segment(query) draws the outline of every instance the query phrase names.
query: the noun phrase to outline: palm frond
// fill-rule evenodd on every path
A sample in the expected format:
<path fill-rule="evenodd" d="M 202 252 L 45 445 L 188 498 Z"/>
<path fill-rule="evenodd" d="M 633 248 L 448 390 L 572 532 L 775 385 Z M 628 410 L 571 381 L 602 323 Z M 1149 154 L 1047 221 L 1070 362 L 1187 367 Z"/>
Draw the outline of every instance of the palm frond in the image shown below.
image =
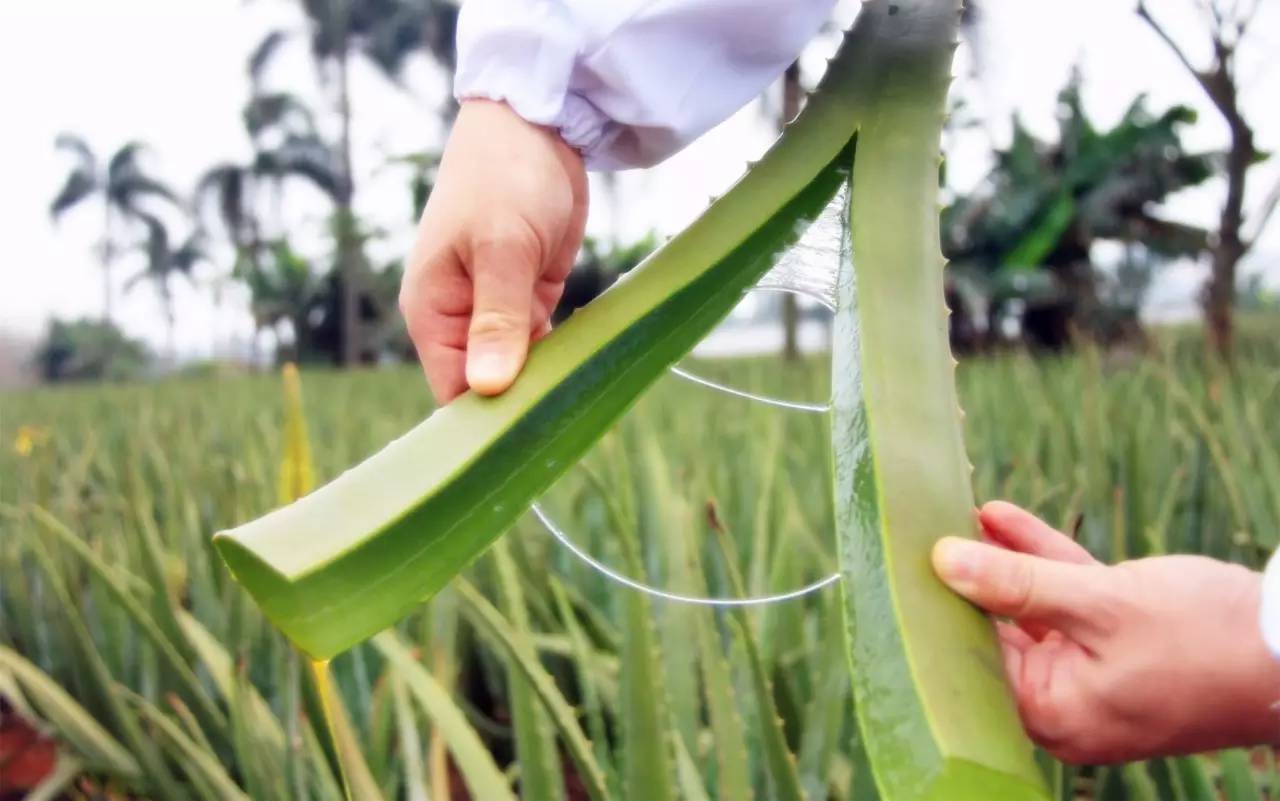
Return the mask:
<path fill-rule="evenodd" d="M 98 188 L 97 165 L 96 157 L 85 140 L 77 135 L 69 133 L 60 133 L 55 140 L 55 148 L 69 152 L 75 157 L 75 161 L 62 186 L 51 202 L 49 209 L 51 217 L 56 221 L 68 210 L 81 202 Z"/>
<path fill-rule="evenodd" d="M 82 169 L 91 174 L 97 174 L 97 159 L 91 148 L 83 138 L 76 134 L 64 132 L 55 137 L 55 148 L 71 153 L 77 158 L 77 167 Z"/>
<path fill-rule="evenodd" d="M 51 202 L 49 210 L 52 217 L 56 222 L 64 213 L 94 193 L 98 186 L 96 178 L 94 174 L 77 167 L 69 173 L 62 187 Z"/>
<path fill-rule="evenodd" d="M 247 226 L 247 213 L 252 168 L 230 163 L 222 163 L 208 170 L 198 179 L 192 198 L 191 204 L 194 214 L 199 218 L 203 207 L 210 201 L 216 204 L 220 221 L 230 239 L 237 245 L 242 243 L 242 234 Z"/>
<path fill-rule="evenodd" d="M 283 44 L 290 38 L 289 32 L 278 29 L 270 32 L 261 40 L 250 55 L 247 65 L 248 72 L 252 83 L 256 85 L 260 83 L 266 70 Z"/>
<path fill-rule="evenodd" d="M 307 181 L 336 202 L 344 200 L 345 184 L 337 157 L 331 148 L 316 136 L 290 136 L 279 147 L 259 153 L 254 161 L 254 173 L 279 180 L 290 177 L 298 177 Z"/>
<path fill-rule="evenodd" d="M 290 135 L 300 136 L 313 135 L 316 130 L 314 114 L 304 101 L 294 94 L 286 92 L 277 92 L 256 95 L 250 99 L 243 112 L 244 124 L 251 137 L 256 139 L 269 129 L 281 129 Z"/>
<path fill-rule="evenodd" d="M 107 180 L 109 184 L 126 176 L 140 172 L 139 157 L 147 150 L 147 144 L 134 140 L 123 145 L 113 154 L 108 163 L 107 170 Z"/>

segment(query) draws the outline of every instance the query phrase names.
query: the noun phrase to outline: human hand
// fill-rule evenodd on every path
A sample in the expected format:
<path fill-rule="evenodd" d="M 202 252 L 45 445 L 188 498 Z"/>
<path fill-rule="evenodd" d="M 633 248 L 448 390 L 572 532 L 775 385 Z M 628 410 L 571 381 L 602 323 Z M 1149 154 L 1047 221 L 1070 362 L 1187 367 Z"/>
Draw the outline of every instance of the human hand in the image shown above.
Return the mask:
<path fill-rule="evenodd" d="M 1259 624 L 1262 576 L 1239 566 L 1195 556 L 1156 557 L 1106 566 L 1093 559 L 1084 548 L 1029 513 L 1005 502 L 992 502 L 978 512 L 986 543 L 943 538 L 932 552 L 936 572 L 954 590 L 994 616 L 1011 621 L 997 623 L 1005 664 L 1022 720 L 1033 740 L 1064 762 L 1099 764 L 1241 746 L 1280 743 L 1280 715 L 1273 706 L 1280 698 L 1280 664 L 1265 647 Z"/>
<path fill-rule="evenodd" d="M 510 386 L 522 368 L 531 342 L 550 331 L 550 315 L 561 295 L 583 237 L 588 204 L 587 181 L 581 157 L 552 130 L 528 123 L 503 103 L 484 100 L 464 101 L 444 152 L 437 180 L 422 215 L 417 240 L 400 289 L 400 307 L 434 396 L 443 405 L 469 388 L 483 395 L 499 394 Z"/>

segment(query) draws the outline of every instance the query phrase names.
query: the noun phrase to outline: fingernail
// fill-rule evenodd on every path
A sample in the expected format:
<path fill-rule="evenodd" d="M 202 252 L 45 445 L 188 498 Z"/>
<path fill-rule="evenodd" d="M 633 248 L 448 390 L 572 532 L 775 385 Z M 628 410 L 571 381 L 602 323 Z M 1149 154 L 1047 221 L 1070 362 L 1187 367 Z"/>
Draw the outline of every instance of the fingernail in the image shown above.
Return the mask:
<path fill-rule="evenodd" d="M 956 591 L 963 593 L 972 588 L 978 572 L 978 563 L 982 556 L 982 544 L 973 541 L 954 537 L 948 537 L 939 541 L 933 551 L 933 560 L 935 569 L 941 579 Z"/>
<path fill-rule="evenodd" d="M 495 392 L 506 388 L 512 380 L 514 371 L 511 356 L 501 348 L 481 346 L 469 354 L 467 365 L 467 379 L 470 386 L 477 391 L 483 393 Z"/>

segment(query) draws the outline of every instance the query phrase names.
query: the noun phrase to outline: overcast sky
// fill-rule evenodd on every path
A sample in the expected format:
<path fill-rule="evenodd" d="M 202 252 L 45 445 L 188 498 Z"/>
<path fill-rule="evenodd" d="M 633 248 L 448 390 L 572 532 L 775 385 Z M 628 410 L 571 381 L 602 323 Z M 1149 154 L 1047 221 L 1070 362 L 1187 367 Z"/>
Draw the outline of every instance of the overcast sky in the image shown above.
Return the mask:
<path fill-rule="evenodd" d="M 246 160 L 251 152 L 239 118 L 248 93 L 245 58 L 267 30 L 301 27 L 291 2 L 226 0 L 44 0 L 0 3 L 0 107 L 6 110 L 0 161 L 0 220 L 5 258 L 0 270 L 0 332 L 36 334 L 49 318 L 101 314 L 101 276 L 93 254 L 101 212 L 80 208 L 55 228 L 46 209 L 71 163 L 52 146 L 59 131 L 74 131 L 86 137 L 102 159 L 126 141 L 140 138 L 152 146 L 147 164 L 185 192 L 204 169 L 224 160 Z M 1111 125 L 1138 93 L 1147 93 L 1155 110 L 1180 101 L 1201 110 L 1186 139 L 1193 148 L 1222 147 L 1226 128 L 1172 56 L 1134 16 L 1127 0 L 986 0 L 979 81 L 961 81 L 967 102 L 988 124 L 949 142 L 949 180 L 961 187 L 974 184 L 987 169 L 987 141 L 1007 139 L 1009 116 L 1016 110 L 1037 133 L 1052 134 L 1055 95 L 1077 62 L 1085 73 L 1085 102 L 1098 124 Z M 354 84 L 358 175 L 364 177 L 356 203 L 363 214 L 388 232 L 372 249 L 381 262 L 406 251 L 413 226 L 405 173 L 386 164 L 389 156 L 438 147 L 444 135 L 430 111 L 447 91 L 447 79 L 423 61 L 410 70 L 407 91 L 392 88 L 365 67 L 357 71 Z M 651 229 L 671 234 L 698 213 L 709 195 L 721 192 L 773 138 L 759 106 L 754 104 L 657 169 L 620 176 L 614 201 L 592 208 L 593 230 L 633 238 Z M 1246 104 L 1263 149 L 1280 150 L 1280 105 L 1274 101 L 1280 74 L 1271 55 L 1280 51 L 1280 2 L 1261 0 L 1262 10 L 1245 50 Z M 186 356 L 205 356 L 251 331 L 243 293 L 232 289 L 216 311 L 208 290 L 179 289 L 179 347 Z M 117 297 L 117 316 L 128 331 L 160 345 L 165 330 L 154 293 L 144 285 Z M 286 198 L 285 223 L 305 246 L 321 243 L 323 203 L 301 191 Z M 1195 25 L 1191 0 L 1163 0 L 1153 3 L 1194 55 L 1205 57 L 1208 43 Z M 1191 222 L 1211 226 L 1223 193 L 1220 184 L 1174 198 L 1168 213 Z M 305 52 L 300 46 L 279 60 L 270 79 L 319 98 Z M 1203 266 L 1188 265 L 1172 270 L 1157 292 L 1156 302 L 1183 307 L 1203 275 Z M 1250 264 L 1280 281 L 1280 224 L 1273 224 Z M 1280 176 L 1280 159 L 1251 172 L 1250 200 L 1255 208 Z M 835 43 L 829 36 L 806 53 L 804 63 L 814 75 Z M 857 5 L 843 1 L 837 16 L 847 23 Z M 958 71 L 967 72 L 973 57 L 962 51 Z M 136 263 L 118 270 L 122 283 Z"/>

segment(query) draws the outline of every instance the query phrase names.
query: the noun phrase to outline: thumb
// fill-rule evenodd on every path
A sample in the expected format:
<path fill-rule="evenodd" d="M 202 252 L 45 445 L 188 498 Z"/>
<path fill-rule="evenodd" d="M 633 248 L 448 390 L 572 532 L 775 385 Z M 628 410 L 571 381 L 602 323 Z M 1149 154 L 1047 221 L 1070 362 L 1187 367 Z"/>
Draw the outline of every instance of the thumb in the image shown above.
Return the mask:
<path fill-rule="evenodd" d="M 951 589 L 991 614 L 1009 618 L 1019 623 L 1032 623 L 1057 629 L 1074 638 L 1096 627 L 1099 617 L 1095 612 L 1102 601 L 1102 568 L 1049 560 L 966 539 L 947 537 L 937 543 L 933 551 L 933 564 L 938 575 Z"/>
<path fill-rule="evenodd" d="M 470 388 L 482 395 L 496 395 L 506 390 L 514 381 L 525 361 L 530 341 L 534 282 L 538 269 L 538 248 L 529 246 L 519 237 L 488 241 L 474 248 L 472 254 L 473 304 L 466 348 L 466 379 Z"/>

